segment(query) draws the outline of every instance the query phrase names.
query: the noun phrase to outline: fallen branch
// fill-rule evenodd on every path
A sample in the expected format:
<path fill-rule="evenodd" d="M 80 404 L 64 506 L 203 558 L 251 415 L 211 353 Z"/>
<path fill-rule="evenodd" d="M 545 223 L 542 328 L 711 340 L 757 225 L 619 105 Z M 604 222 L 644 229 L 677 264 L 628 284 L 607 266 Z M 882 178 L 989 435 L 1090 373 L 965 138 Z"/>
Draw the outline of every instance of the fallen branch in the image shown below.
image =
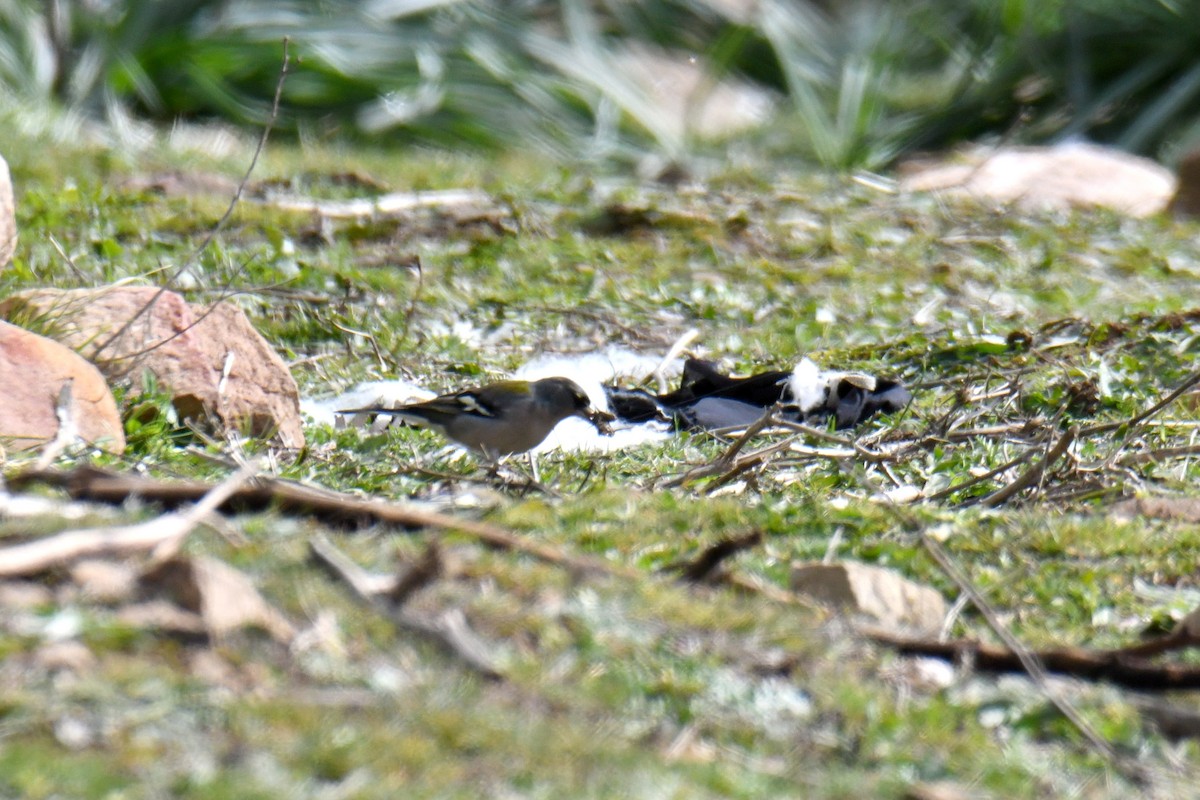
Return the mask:
<path fill-rule="evenodd" d="M 472 189 L 454 189 L 448 190 L 413 192 L 394 192 L 375 197 L 346 200 L 327 200 L 303 197 L 277 197 L 262 201 L 267 205 L 284 210 L 312 213 L 332 219 L 403 217 L 421 209 L 446 209 L 458 207 L 483 207 L 496 214 L 503 213 L 492 200 L 491 196 L 481 191 Z"/>
<path fill-rule="evenodd" d="M 495 548 L 514 551 L 579 572 L 631 576 L 638 572 L 593 557 L 570 554 L 558 548 L 532 541 L 498 526 L 416 508 L 407 505 L 363 498 L 278 479 L 259 479 L 254 485 L 238 487 L 223 498 L 218 507 L 229 512 L 256 511 L 274 507 L 286 513 L 310 515 L 330 523 L 358 528 L 373 524 L 390 524 L 413 528 L 429 528 L 461 532 Z M 69 471 L 33 470 L 18 474 L 9 479 L 9 486 L 15 489 L 37 484 L 64 487 L 73 498 L 119 505 L 134 497 L 171 508 L 199 499 L 212 489 L 212 485 L 198 481 L 165 481 L 109 472 L 90 467 L 82 467 Z"/>
<path fill-rule="evenodd" d="M 1027 651 L 1029 656 L 1036 658 L 1045 671 L 1092 681 L 1107 681 L 1121 686 L 1148 691 L 1163 691 L 1200 688 L 1200 666 L 1156 663 L 1123 650 L 1092 650 L 1084 648 L 1066 647 Z M 890 647 L 904 654 L 936 657 L 956 661 L 967 661 L 977 670 L 993 672 L 1025 672 L 1026 668 L 1020 655 L 1007 647 L 968 640 L 943 641 L 906 637 L 887 630 L 862 626 L 858 631 L 872 642 Z"/>
<path fill-rule="evenodd" d="M 254 484 L 235 489 L 218 506 L 228 512 L 257 511 L 273 507 L 285 513 L 309 515 L 329 523 L 351 527 L 361 527 L 373 524 L 389 524 L 412 528 L 429 528 L 460 533 L 473 537 L 489 547 L 520 553 L 581 574 L 594 574 L 631 579 L 646 578 L 642 571 L 589 556 L 575 555 L 555 547 L 535 542 L 498 526 L 419 509 L 402 504 L 363 498 L 277 479 L 259 478 Z M 13 475 L 7 483 L 14 490 L 33 485 L 48 485 L 66 489 L 73 498 L 119 505 L 134 497 L 173 508 L 202 497 L 214 487 L 199 481 L 166 481 L 113 473 L 91 467 L 80 467 L 69 471 L 33 470 Z M 783 604 L 811 608 L 816 607 L 797 594 L 751 577 L 730 575 L 721 582 L 729 587 Z M 396 584 L 396 578 L 390 576 L 386 579 L 389 592 Z"/>
<path fill-rule="evenodd" d="M 401 580 L 372 575 L 361 568 L 338 549 L 324 536 L 315 536 L 309 541 L 310 552 L 316 561 L 349 586 L 358 598 L 389 618 L 398 629 L 423 636 L 479 674 L 491 680 L 498 680 L 505 677 L 492 656 L 491 648 L 471 629 L 461 609 L 451 609 L 431 618 L 404 609 L 401 603 L 392 596 Z"/>
<path fill-rule="evenodd" d="M 257 470 L 257 465 L 249 465 L 219 484 L 208 487 L 208 491 L 196 497 L 199 502 L 186 512 L 166 514 L 146 522 L 133 525 L 69 531 L 0 550 L 0 579 L 39 574 L 86 557 L 103 557 L 125 555 L 136 552 L 153 551 L 156 560 L 167 559 L 177 553 L 188 534 L 210 514 L 223 505 L 249 481 Z"/>

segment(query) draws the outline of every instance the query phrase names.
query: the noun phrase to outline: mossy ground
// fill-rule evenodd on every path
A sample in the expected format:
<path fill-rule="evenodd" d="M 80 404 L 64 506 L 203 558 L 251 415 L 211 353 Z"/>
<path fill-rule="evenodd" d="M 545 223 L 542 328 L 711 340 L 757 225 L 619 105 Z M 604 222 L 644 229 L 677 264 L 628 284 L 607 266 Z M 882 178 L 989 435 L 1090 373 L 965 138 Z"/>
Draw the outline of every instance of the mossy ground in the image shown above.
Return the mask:
<path fill-rule="evenodd" d="M 1131 418 L 1196 370 L 1200 226 L 1161 219 L 1134 221 L 1100 211 L 1037 215 L 893 194 L 785 164 L 700 169 L 706 180 L 674 186 L 511 159 L 272 143 L 254 179 L 276 179 L 331 198 L 351 193 L 324 176 L 357 172 L 396 189 L 482 188 L 498 199 L 500 212 L 471 221 L 442 214 L 327 225 L 245 199 L 208 249 L 189 261 L 230 198 L 170 197 L 122 188 L 124 178 L 169 168 L 239 174 L 249 152 L 222 162 L 152 150 L 135 157 L 62 144 L 53 151 L 19 138 L 5 150 L 17 187 L 21 246 L 0 290 L 158 280 L 191 263 L 175 281 L 196 302 L 230 294 L 290 363 L 305 395 L 330 396 L 366 379 L 404 376 L 441 389 L 504 374 L 540 352 L 581 352 L 612 344 L 658 354 L 687 329 L 697 328 L 696 350 L 738 371 L 789 366 L 806 354 L 824 366 L 896 376 L 915 388 L 913 407 L 855 432 L 866 448 L 904 447 L 883 464 L 784 453 L 722 488 L 708 480 L 666 490 L 662 480 L 715 458 L 727 444 L 698 434 L 614 455 L 550 455 L 540 466 L 553 495 L 500 492 L 487 518 L 530 537 L 641 570 L 644 580 L 592 579 L 441 535 L 457 571 L 413 601 L 429 611 L 459 607 L 504 663 L 508 680 L 490 683 L 428 645 L 404 636 L 308 561 L 307 542 L 321 526 L 271 513 L 235 519 L 249 541 L 239 548 L 207 530 L 193 535 L 188 548 L 230 560 L 297 624 L 327 631 L 321 642 L 289 652 L 250 635 L 212 648 L 122 627 L 111 610 L 80 601 L 9 613 L 0 640 L 5 691 L 0 711 L 0 795 L 27 797 L 767 797 L 897 797 L 914 781 L 950 780 L 1000 796 L 1121 797 L 1133 791 L 1026 680 L 960 673 L 948 688 L 923 681 L 912 662 L 868 645 L 827 615 L 721 589 L 680 586 L 659 571 L 725 537 L 762 529 L 766 543 L 736 559 L 735 571 L 786 587 L 791 562 L 837 554 L 895 568 L 956 598 L 959 589 L 925 556 L 911 526 L 935 528 L 972 581 L 1026 644 L 1116 646 L 1194 606 L 1200 538 L 1195 526 L 1109 516 L 1108 504 L 1132 493 L 1194 495 L 1200 468 L 1192 454 L 1162 455 L 1194 443 L 1194 405 L 1185 398 L 1140 427 L 1086 433 L 1089 427 Z M 441 462 L 436 436 L 404 429 L 379 436 L 312 426 L 306 452 L 276 456 L 279 475 L 391 498 L 444 495 L 480 476 L 471 461 Z M 1166 740 L 1138 715 L 1131 692 L 1070 682 L 1066 693 L 1101 734 L 1152 770 L 1148 794 L 1177 797 L 1196 775 L 1197 745 Z M 161 415 L 149 425 L 130 414 L 130 450 L 121 458 L 82 452 L 75 459 L 167 476 L 218 478 L 226 448 L 194 439 Z M 1086 434 L 1036 488 L 995 509 L 977 503 L 1023 469 L 953 490 L 1074 424 Z M 433 534 L 378 528 L 336 536 L 340 547 L 375 572 L 417 555 Z M 45 673 L 32 657 L 53 620 L 77 614 L 78 636 L 96 656 L 94 669 Z M 900 515 L 868 496 L 900 484 L 943 494 Z M 465 476 L 449 485 L 399 468 L 414 463 Z M 968 607 L 954 634 L 989 637 L 981 617 Z M 953 431 L 1007 427 L 1007 432 L 955 437 Z M 4 536 L 26 535 L 30 524 L 7 521 Z"/>

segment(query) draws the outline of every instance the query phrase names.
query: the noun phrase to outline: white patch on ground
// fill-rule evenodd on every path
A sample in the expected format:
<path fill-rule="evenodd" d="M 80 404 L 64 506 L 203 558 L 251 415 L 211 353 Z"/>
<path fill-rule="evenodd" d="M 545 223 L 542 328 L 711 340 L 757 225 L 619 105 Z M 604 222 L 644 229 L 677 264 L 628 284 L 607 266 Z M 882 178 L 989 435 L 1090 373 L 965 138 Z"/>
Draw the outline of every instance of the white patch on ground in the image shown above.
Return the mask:
<path fill-rule="evenodd" d="M 388 381 L 375 381 L 361 384 L 335 397 L 319 400 L 301 397 L 300 406 L 301 413 L 307 415 L 315 424 L 324 424 L 337 427 L 345 422 L 342 416 L 337 414 L 337 410 L 377 406 L 393 407 L 403 404 L 431 399 L 436 393 L 405 380 L 397 379 Z"/>
<path fill-rule="evenodd" d="M 640 382 L 658 367 L 660 358 L 616 347 L 597 352 L 569 355 L 546 355 L 538 357 L 518 369 L 513 375 L 513 379 L 530 380 L 558 376 L 573 379 L 585 390 L 595 407 L 608 412 L 608 401 L 601 384 L 632 385 Z M 578 418 L 570 418 L 560 423 L 534 452 L 547 452 L 557 449 L 590 452 L 613 452 L 667 439 L 671 434 L 668 425 L 653 422 L 633 425 L 614 424 L 612 436 L 601 435 L 591 423 Z M 320 400 L 301 398 L 301 411 L 317 424 L 344 425 L 349 421 L 336 414 L 337 410 L 376 406 L 394 407 L 404 403 L 423 401 L 435 397 L 436 393 L 407 381 L 398 380 L 363 383 L 336 397 Z M 672 379 L 682 371 L 682 360 L 675 360 L 663 372 Z M 381 416 L 375 423 L 381 431 L 390 418 Z M 471 388 L 465 384 L 445 390 Z"/>
<path fill-rule="evenodd" d="M 608 411 L 607 400 L 601 384 L 636 384 L 653 373 L 658 366 L 660 358 L 635 352 L 624 348 L 612 347 L 602 351 L 577 354 L 549 354 L 535 358 L 516 370 L 513 377 L 517 379 L 534 380 L 549 377 L 565 377 L 575 381 L 585 390 L 596 407 Z M 682 360 L 676 360 L 664 370 L 668 376 L 678 376 L 682 370 Z"/>

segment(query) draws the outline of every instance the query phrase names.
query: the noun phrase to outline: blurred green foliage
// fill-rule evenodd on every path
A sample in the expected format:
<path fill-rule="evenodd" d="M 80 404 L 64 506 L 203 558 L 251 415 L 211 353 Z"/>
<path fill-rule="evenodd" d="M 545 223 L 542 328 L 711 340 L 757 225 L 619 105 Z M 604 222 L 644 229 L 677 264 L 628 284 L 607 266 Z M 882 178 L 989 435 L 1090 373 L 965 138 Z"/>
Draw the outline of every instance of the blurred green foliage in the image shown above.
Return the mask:
<path fill-rule="evenodd" d="M 776 93 L 781 114 L 753 140 L 769 152 L 800 155 L 834 168 L 879 167 L 906 150 L 991 135 L 1043 141 L 1081 135 L 1169 159 L 1200 136 L 1200 0 L 1050 0 L 943 0 L 822 2 L 709 0 L 218 0 L 0 0 L 0 102 L 17 109 L 48 104 L 101 117 L 130 112 L 160 120 L 212 118 L 259 124 L 268 116 L 286 36 L 299 62 L 285 85 L 281 128 L 309 138 L 361 135 L 449 147 L 530 148 L 579 159 L 634 156 L 651 151 L 678 158 L 703 144 L 665 121 L 661 104 L 632 74 L 624 54 L 640 46 L 706 68 L 709 87 L 722 77 L 737 77 Z"/>

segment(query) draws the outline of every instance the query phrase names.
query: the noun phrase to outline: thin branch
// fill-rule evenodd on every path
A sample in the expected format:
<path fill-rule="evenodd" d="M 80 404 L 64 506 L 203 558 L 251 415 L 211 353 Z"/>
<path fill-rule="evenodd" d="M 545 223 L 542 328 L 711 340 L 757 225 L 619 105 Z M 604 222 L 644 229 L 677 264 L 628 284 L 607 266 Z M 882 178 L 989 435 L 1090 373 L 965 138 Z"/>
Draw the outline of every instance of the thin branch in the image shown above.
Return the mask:
<path fill-rule="evenodd" d="M 406 610 L 391 599 L 390 595 L 373 590 L 373 578 L 339 550 L 325 536 L 315 536 L 309 541 L 310 554 L 334 575 L 348 585 L 361 600 L 389 618 L 398 629 L 423 636 L 485 678 L 497 680 L 505 677 L 491 654 L 489 646 L 471 629 L 461 609 L 451 609 L 432 619 Z"/>
<path fill-rule="evenodd" d="M 678 564 L 669 565 L 666 570 L 677 571 L 681 579 L 687 582 L 697 583 L 711 580 L 719 566 L 727 559 L 741 552 L 760 545 L 765 539 L 761 530 L 755 530 L 740 536 L 725 538 L 706 548 L 693 560 Z"/>
<path fill-rule="evenodd" d="M 1189 375 L 1177 388 L 1143 411 L 1127 420 L 1094 425 L 1083 428 L 1079 432 L 1079 436 L 1089 436 L 1093 434 L 1110 432 L 1125 427 L 1132 429 L 1165 408 L 1181 396 L 1200 383 L 1200 370 Z"/>
<path fill-rule="evenodd" d="M 673 488 L 685 485 L 701 479 L 723 473 L 734 463 L 734 459 L 750 440 L 764 429 L 777 422 L 777 413 L 781 406 L 777 404 L 764 412 L 756 421 L 749 425 L 741 435 L 729 445 L 727 449 L 711 462 L 691 469 L 679 476 L 664 483 L 664 487 Z"/>
<path fill-rule="evenodd" d="M 1121 754 L 1087 721 L 1067 698 L 1048 679 L 1045 668 L 1034 654 L 1008 629 L 997 612 L 958 565 L 949 553 L 915 516 L 892 502 L 883 506 L 908 530 L 916 533 L 922 545 L 945 576 L 965 595 L 981 614 L 988 626 L 1001 640 L 1044 697 L 1077 729 L 1092 748 L 1125 775 L 1136 781 L 1143 781 L 1147 776 L 1145 768 Z M 842 468 L 866 488 L 872 488 L 864 476 Z M 1074 437 L 1074 427 L 1058 441 Z"/>
<path fill-rule="evenodd" d="M 1075 425 L 1064 432 L 1039 461 L 1032 465 L 1012 482 L 981 499 L 979 503 L 986 507 L 995 507 L 1013 497 L 1025 489 L 1040 482 L 1048 468 L 1064 455 L 1078 435 L 1078 429 Z"/>
<path fill-rule="evenodd" d="M 182 513 L 169 513 L 152 520 L 135 525 L 67 531 L 0 550 L 0 579 L 39 574 L 68 564 L 82 558 L 125 555 L 136 552 L 153 551 L 155 560 L 168 558 L 178 552 L 187 536 L 212 513 L 251 480 L 258 468 L 250 464 L 201 496 L 195 506 Z"/>
<path fill-rule="evenodd" d="M 870 640 L 907 654 L 929 656 L 970 663 L 975 670 L 998 672 L 1027 672 L 1025 658 L 1035 659 L 1045 672 L 1068 675 L 1090 681 L 1104 681 L 1144 691 L 1167 691 L 1200 688 L 1200 668 L 1194 665 L 1153 662 L 1147 659 L 1130 656 L 1121 651 L 1103 651 L 1069 647 L 1020 652 L 1005 646 L 998 646 L 971 640 L 953 640 L 945 641 L 908 637 L 885 629 L 865 626 L 857 629 Z"/>
<path fill-rule="evenodd" d="M 1015 658 L 1020 667 L 1038 687 L 1042 693 L 1084 737 L 1092 748 L 1129 777 L 1139 780 L 1146 778 L 1142 766 L 1123 756 L 1085 719 L 1075 707 L 1048 679 L 1045 667 L 1039 657 L 1028 649 L 1004 624 L 995 610 L 960 568 L 942 544 L 922 530 L 920 538 L 922 544 L 944 574 L 969 596 L 972 603 Z"/>
<path fill-rule="evenodd" d="M 357 527 L 379 523 L 459 532 L 475 538 L 489 546 L 521 553 L 577 572 L 625 576 L 638 575 L 637 571 L 593 557 L 572 554 L 558 548 L 529 539 L 495 525 L 456 517 L 403 504 L 364 498 L 278 479 L 265 479 L 231 493 L 222 505 L 225 509 L 258 510 L 274 507 L 286 512 L 308 514 L 332 523 Z M 33 484 L 63 486 L 74 498 L 120 504 L 132 497 L 173 507 L 202 497 L 213 487 L 200 481 L 164 481 L 108 472 L 90 467 L 83 467 L 68 471 L 29 471 L 13 475 L 9 480 L 10 487 L 17 488 Z"/>
<path fill-rule="evenodd" d="M 239 184 L 225 212 L 185 262 L 175 269 L 151 299 L 145 304 L 107 339 L 97 347 L 92 356 L 93 360 L 98 359 L 100 354 L 123 336 L 139 318 L 149 311 L 168 290 L 169 285 L 179 276 L 196 263 L 200 256 L 209 246 L 219 232 L 225 227 L 242 197 L 249 180 L 266 145 L 269 135 L 277 120 L 280 107 L 283 87 L 289 72 L 290 61 L 289 38 L 283 37 L 283 57 L 270 114 L 257 144 L 250 163 Z"/>
<path fill-rule="evenodd" d="M 957 484 L 951 485 L 944 489 L 926 496 L 926 501 L 938 501 L 979 483 L 984 482 L 1000 475 L 1016 466 L 1020 465 L 1031 459 L 1036 452 L 1035 448 L 1029 448 L 1019 456 L 987 472 L 970 478 Z"/>

